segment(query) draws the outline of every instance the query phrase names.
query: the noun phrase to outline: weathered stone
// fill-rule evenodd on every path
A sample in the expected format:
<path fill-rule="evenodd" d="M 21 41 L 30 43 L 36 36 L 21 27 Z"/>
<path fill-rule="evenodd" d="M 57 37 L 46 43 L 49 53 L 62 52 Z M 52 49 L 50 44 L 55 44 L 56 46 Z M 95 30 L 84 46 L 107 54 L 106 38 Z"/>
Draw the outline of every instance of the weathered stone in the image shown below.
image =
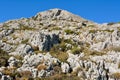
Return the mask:
<path fill-rule="evenodd" d="M 29 45 L 24 44 L 20 44 L 15 51 L 16 52 L 8 53 L 11 55 L 18 55 L 23 57 L 24 56 L 30 54 L 32 54 L 33 50 L 31 46 Z"/>
<path fill-rule="evenodd" d="M 70 71 L 70 66 L 66 63 L 62 63 L 61 66 L 62 72 L 65 73 L 69 73 Z"/>
<path fill-rule="evenodd" d="M 34 34 L 33 34 L 30 40 L 29 41 L 30 44 L 34 47 L 38 47 L 40 51 L 49 51 L 54 44 L 58 44 L 60 42 L 59 39 L 59 35 L 55 34 L 44 33 L 38 32 Z"/>

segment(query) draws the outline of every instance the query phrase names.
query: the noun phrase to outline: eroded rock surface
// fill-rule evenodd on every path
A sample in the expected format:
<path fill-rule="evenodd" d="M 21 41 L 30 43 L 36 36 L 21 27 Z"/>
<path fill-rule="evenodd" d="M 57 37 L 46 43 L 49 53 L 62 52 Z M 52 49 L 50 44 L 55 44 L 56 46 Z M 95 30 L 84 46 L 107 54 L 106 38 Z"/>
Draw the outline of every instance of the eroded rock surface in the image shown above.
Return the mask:
<path fill-rule="evenodd" d="M 46 79 L 48 78 L 52 80 L 61 79 L 66 80 L 71 77 L 71 80 L 119 80 L 120 78 L 120 23 L 112 23 L 98 24 L 94 22 L 84 19 L 78 16 L 64 10 L 58 9 L 52 9 L 47 11 L 41 12 L 34 16 L 30 18 L 23 18 L 16 20 L 11 20 L 0 24 L 0 80 L 22 80 L 26 79 L 29 80 L 34 80 L 39 78 L 42 79 Z"/>

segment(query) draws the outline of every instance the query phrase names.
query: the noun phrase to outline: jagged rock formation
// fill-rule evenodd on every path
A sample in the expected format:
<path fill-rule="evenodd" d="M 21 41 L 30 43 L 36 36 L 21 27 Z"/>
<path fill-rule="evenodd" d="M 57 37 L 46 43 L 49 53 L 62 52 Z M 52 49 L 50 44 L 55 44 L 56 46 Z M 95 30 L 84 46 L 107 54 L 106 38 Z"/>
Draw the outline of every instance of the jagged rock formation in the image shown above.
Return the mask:
<path fill-rule="evenodd" d="M 37 47 L 38 47 L 40 51 L 44 51 L 42 50 L 46 51 L 49 51 L 54 44 L 58 44 L 60 42 L 59 39 L 59 35 L 51 33 L 42 33 L 38 32 L 38 33 L 33 34 L 30 39 L 29 42 L 32 46 Z"/>
<path fill-rule="evenodd" d="M 69 80 L 71 76 L 71 80 L 111 80 L 120 79 L 120 23 L 114 23 L 116 24 L 111 23 L 105 24 L 98 24 L 88 20 L 82 18 L 78 16 L 61 9 L 52 9 L 47 11 L 41 12 L 34 16 L 30 18 L 23 18 L 16 20 L 11 20 L 0 24 L 0 79 L 3 80 L 12 80 L 21 79 L 19 80 L 29 79 L 33 80 L 40 79 L 45 79 L 49 78 L 51 80 L 64 80 L 62 79 Z"/>

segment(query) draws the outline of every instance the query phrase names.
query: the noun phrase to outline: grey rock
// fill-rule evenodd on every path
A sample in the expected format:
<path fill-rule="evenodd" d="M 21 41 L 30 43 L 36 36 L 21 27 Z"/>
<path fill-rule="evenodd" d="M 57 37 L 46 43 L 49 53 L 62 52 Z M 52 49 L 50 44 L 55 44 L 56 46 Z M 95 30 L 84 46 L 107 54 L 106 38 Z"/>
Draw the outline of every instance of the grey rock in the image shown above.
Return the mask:
<path fill-rule="evenodd" d="M 50 9 L 52 10 L 42 12 L 37 14 L 36 17 L 38 20 L 42 20 L 40 19 L 45 20 L 55 19 L 62 20 L 67 20 L 80 21 L 84 21 L 84 19 L 80 18 L 79 17 L 68 12 L 64 10 L 58 9 Z"/>
<path fill-rule="evenodd" d="M 8 53 L 11 55 L 17 55 L 22 56 L 22 57 L 26 55 L 34 53 L 33 52 L 33 50 L 31 46 L 26 44 L 20 44 L 15 51 L 15 52 Z"/>
<path fill-rule="evenodd" d="M 70 66 L 66 63 L 62 63 L 61 66 L 62 72 L 65 73 L 69 73 L 70 71 Z"/>
<path fill-rule="evenodd" d="M 44 70 L 42 70 L 38 72 L 38 77 L 41 77 L 39 78 L 44 77 L 45 77 L 47 72 Z"/>
<path fill-rule="evenodd" d="M 11 57 L 10 57 L 8 61 L 10 67 L 17 67 L 17 65 L 19 61 L 20 60 L 15 59 L 17 58 Z"/>
<path fill-rule="evenodd" d="M 59 42 L 59 35 L 58 34 L 54 34 L 46 33 L 36 32 L 38 33 L 33 34 L 30 40 L 29 41 L 30 44 L 35 47 L 38 47 L 40 51 L 49 51 L 54 44 L 58 44 Z"/>
<path fill-rule="evenodd" d="M 0 44 L 1 49 L 2 49 L 7 52 L 10 52 L 12 50 L 12 46 L 9 44 L 5 43 L 1 41 Z"/>
<path fill-rule="evenodd" d="M 10 77 L 10 76 L 3 75 L 1 79 L 2 80 L 12 80 Z"/>

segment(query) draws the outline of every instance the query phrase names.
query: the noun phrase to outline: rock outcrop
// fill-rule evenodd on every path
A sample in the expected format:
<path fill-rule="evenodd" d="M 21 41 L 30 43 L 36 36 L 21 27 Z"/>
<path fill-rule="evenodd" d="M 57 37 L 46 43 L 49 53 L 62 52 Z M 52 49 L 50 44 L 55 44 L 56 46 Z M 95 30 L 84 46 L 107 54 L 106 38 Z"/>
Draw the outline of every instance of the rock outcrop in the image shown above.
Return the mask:
<path fill-rule="evenodd" d="M 32 46 L 37 47 L 38 47 L 40 51 L 48 51 L 52 48 L 50 47 L 53 47 L 54 44 L 56 44 L 60 43 L 59 36 L 58 34 L 53 34 L 55 33 L 51 34 L 53 33 L 42 33 L 38 32 L 34 34 L 33 34 L 30 39 L 29 42 Z"/>
<path fill-rule="evenodd" d="M 23 18 L 16 20 L 11 20 L 0 24 L 0 80 L 22 80 L 26 79 L 27 80 L 45 79 L 49 78 L 51 80 L 69 80 L 67 79 L 76 80 L 119 80 L 120 78 L 120 23 L 97 24 L 97 23 L 84 19 L 78 16 L 64 10 L 58 9 L 52 9 L 47 11 L 41 12 L 34 16 L 30 18 Z"/>

